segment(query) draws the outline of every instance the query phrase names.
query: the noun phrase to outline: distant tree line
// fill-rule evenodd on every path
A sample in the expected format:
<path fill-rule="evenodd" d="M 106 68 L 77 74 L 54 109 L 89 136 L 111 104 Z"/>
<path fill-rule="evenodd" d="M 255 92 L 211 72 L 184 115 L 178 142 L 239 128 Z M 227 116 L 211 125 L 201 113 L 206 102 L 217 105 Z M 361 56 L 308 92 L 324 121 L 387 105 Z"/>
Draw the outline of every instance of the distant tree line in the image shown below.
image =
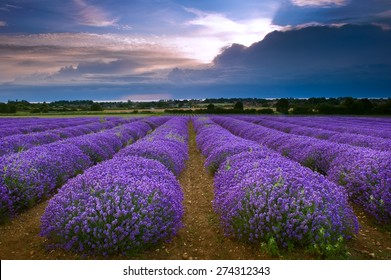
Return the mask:
<path fill-rule="evenodd" d="M 304 100 L 298 99 L 288 100 L 289 106 L 289 113 L 296 114 L 334 114 L 363 115 L 391 115 L 391 99 L 371 99 L 365 98 L 361 99 L 357 99 L 350 97 L 345 97 L 343 98 L 311 98 Z M 284 107 L 281 112 L 286 113 L 286 107 Z"/>
<path fill-rule="evenodd" d="M 253 108 L 251 109 L 244 109 L 244 106 L 242 101 L 236 101 L 233 106 L 232 108 L 224 108 L 216 106 L 212 103 L 208 104 L 206 108 L 207 109 L 190 109 L 186 110 L 180 109 L 166 109 L 165 111 L 166 113 L 179 114 L 274 114 L 274 110 L 270 108 L 258 109 Z M 227 103 L 229 102 L 223 102 L 225 103 L 223 104 Z"/>
<path fill-rule="evenodd" d="M 9 101 L 6 103 L 0 103 L 0 113 L 5 114 L 13 114 L 17 112 L 41 113 L 89 112 L 87 111 L 95 112 L 115 110 L 124 110 L 130 113 L 147 112 L 152 113 L 158 109 L 167 113 L 180 114 L 281 114 L 306 115 L 310 114 L 367 115 L 391 115 L 391 98 L 383 99 L 371 99 L 365 98 L 361 99 L 349 97 L 341 97 L 339 98 L 316 98 L 300 99 L 290 98 L 272 99 L 250 98 L 212 98 L 201 100 L 192 99 L 190 100 L 163 100 L 147 102 L 138 102 L 129 100 L 125 102 L 95 102 L 91 100 L 80 100 L 70 101 L 62 100 L 53 102 L 31 103 L 24 100 Z"/>
<path fill-rule="evenodd" d="M 220 114 L 233 114 L 237 113 L 244 114 L 275 114 L 273 113 L 298 115 L 319 114 L 326 115 L 330 114 L 337 115 L 391 115 L 391 99 L 370 99 L 366 98 L 362 99 L 357 99 L 350 97 L 346 97 L 344 98 L 314 98 L 304 99 L 284 98 L 273 100 L 261 100 L 262 107 L 268 107 L 270 108 L 253 109 L 255 108 L 245 109 L 249 104 L 243 105 L 243 101 L 236 101 L 232 108 L 225 108 L 219 107 L 211 103 L 204 109 L 188 110 L 168 109 L 164 112 L 171 113 Z M 231 100 L 223 99 L 213 100 L 214 102 L 229 103 Z M 254 106 L 253 104 L 249 106 Z"/>
<path fill-rule="evenodd" d="M 0 113 L 7 114 L 12 113 L 10 114 L 15 113 L 17 112 L 17 109 L 15 105 L 13 104 L 0 103 Z"/>

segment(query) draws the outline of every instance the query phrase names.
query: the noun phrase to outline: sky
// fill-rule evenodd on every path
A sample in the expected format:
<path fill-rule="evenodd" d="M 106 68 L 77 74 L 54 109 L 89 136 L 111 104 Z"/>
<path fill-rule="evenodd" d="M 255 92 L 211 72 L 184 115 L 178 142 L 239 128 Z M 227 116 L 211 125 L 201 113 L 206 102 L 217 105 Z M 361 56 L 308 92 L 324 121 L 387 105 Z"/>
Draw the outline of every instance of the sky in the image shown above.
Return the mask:
<path fill-rule="evenodd" d="M 368 97 L 391 97 L 391 0 L 243 0 L 239 1 L 227 0 L 206 1 L 202 0 L 115 0 L 0 0 L 0 102 L 11 100 L 45 101 L 90 99 L 99 101 L 114 100 L 144 100 L 206 98 L 211 97 L 257 97 L 261 98 L 339 96 Z"/>

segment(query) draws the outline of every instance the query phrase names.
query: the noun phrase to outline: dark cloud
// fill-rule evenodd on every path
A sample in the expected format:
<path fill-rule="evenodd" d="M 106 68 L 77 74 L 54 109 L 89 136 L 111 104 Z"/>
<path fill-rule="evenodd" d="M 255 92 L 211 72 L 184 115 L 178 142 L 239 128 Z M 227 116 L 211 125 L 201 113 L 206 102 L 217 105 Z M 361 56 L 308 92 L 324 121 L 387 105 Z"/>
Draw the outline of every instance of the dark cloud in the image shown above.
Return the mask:
<path fill-rule="evenodd" d="M 391 10 L 391 1 L 387 0 L 349 0 L 345 6 L 332 6 L 327 8 L 319 7 L 301 7 L 293 5 L 290 1 L 284 1 L 275 15 L 273 19 L 274 24 L 283 26 L 288 25 L 294 26 L 314 22 L 325 24 L 342 23 L 365 24 L 377 22 L 389 25 L 391 26 L 391 17 L 382 16 L 383 13 Z"/>
<path fill-rule="evenodd" d="M 222 67 L 241 64 L 248 66 L 257 66 L 271 70 L 274 68 L 279 71 L 283 68 L 298 69 L 337 67 L 341 67 L 358 64 L 368 64 L 391 63 L 391 57 L 388 52 L 391 48 L 391 31 L 383 30 L 380 27 L 367 25 L 366 26 L 350 25 L 339 27 L 315 26 L 297 30 L 281 31 L 275 31 L 269 34 L 261 41 L 247 48 L 235 45 L 225 51 L 214 59 L 214 62 L 217 67 Z"/>
<path fill-rule="evenodd" d="M 222 82 L 224 81 L 225 71 L 220 71 L 215 68 L 203 69 L 186 69 L 174 68 L 168 75 L 168 80 L 174 83 L 179 84 L 183 84 L 192 83 L 190 84 L 199 83 L 211 83 Z"/>
<path fill-rule="evenodd" d="M 183 81 L 194 84 L 207 83 L 213 78 L 215 87 L 226 85 L 241 85 L 243 89 L 274 92 L 278 92 L 287 90 L 307 92 L 311 90 L 316 94 L 320 92 L 324 93 L 325 89 L 340 93 L 345 91 L 345 95 L 366 94 L 382 95 L 389 94 L 391 87 L 391 57 L 389 53 L 391 46 L 391 31 L 375 26 L 365 26 L 348 25 L 340 27 L 315 26 L 295 30 L 283 31 L 276 31 L 269 34 L 261 41 L 247 48 L 240 45 L 235 45 L 225 50 L 214 59 L 214 67 L 204 70 L 197 70 L 175 69 L 169 74 L 170 79 L 179 85 L 183 85 Z"/>
<path fill-rule="evenodd" d="M 84 74 L 94 73 L 99 74 L 113 74 L 131 72 L 142 65 L 141 64 L 131 60 L 113 60 L 115 61 L 107 62 L 102 61 L 86 62 L 81 63 L 76 67 L 68 66 L 61 68 L 58 74 L 66 76 L 78 76 Z"/>
<path fill-rule="evenodd" d="M 75 67 L 71 65 L 63 67 L 56 73 L 46 77 L 45 80 L 58 81 L 64 81 L 69 80 L 83 82 L 119 83 L 155 83 L 160 81 L 167 71 L 142 71 L 142 69 L 148 69 L 152 65 L 162 63 L 166 63 L 170 60 L 167 58 L 155 58 L 143 59 L 139 57 L 135 59 L 131 57 L 127 59 L 120 59 L 108 62 L 101 61 L 85 62 L 80 63 Z M 174 64 L 172 61 L 170 65 Z"/>
<path fill-rule="evenodd" d="M 100 61 L 88 62 L 82 62 L 75 67 L 71 65 L 63 67 L 56 73 L 48 75 L 31 75 L 30 77 L 33 79 L 48 83 L 61 85 L 70 82 L 80 85 L 87 84 L 116 84 L 120 85 L 126 84 L 155 83 L 160 81 L 162 74 L 158 72 L 138 72 L 137 69 L 143 66 L 136 61 L 123 59 L 109 62 Z M 22 82 L 29 79 L 25 77 L 22 77 Z"/>

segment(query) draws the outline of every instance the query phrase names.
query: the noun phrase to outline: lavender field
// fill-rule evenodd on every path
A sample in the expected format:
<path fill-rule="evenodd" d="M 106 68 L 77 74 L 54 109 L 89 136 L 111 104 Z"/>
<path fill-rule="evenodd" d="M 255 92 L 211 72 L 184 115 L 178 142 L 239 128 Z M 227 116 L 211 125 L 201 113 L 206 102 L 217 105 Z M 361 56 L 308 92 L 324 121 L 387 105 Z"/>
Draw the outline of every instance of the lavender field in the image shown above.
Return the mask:
<path fill-rule="evenodd" d="M 0 241 L 3 247 L 0 259 L 68 259 L 91 258 L 190 259 L 239 259 L 304 258 L 391 259 L 391 118 L 323 117 L 221 116 L 160 116 L 161 117 L 125 118 L 118 117 L 45 119 L 39 118 L 2 118 L 0 124 Z"/>

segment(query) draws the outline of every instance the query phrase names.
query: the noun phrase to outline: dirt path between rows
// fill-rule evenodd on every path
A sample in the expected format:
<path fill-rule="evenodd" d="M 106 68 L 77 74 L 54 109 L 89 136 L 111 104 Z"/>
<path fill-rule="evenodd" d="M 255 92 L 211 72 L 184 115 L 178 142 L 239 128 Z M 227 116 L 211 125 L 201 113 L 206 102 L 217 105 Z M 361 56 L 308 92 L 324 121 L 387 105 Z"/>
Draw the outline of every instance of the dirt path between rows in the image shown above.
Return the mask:
<path fill-rule="evenodd" d="M 47 205 L 47 201 L 41 203 L 21 214 L 11 221 L 5 224 L 0 226 L 0 259 L 4 260 L 7 259 L 22 260 L 26 259 L 28 260 L 65 259 L 78 259 L 79 257 L 72 253 L 61 250 L 47 250 L 47 240 L 39 236 L 40 226 L 40 219 Z"/>
<path fill-rule="evenodd" d="M 213 197 L 213 176 L 207 172 L 204 166 L 205 159 L 196 147 L 194 127 L 190 124 L 189 129 L 190 136 L 189 145 L 189 154 L 190 158 L 185 169 L 180 175 L 179 180 L 184 192 L 184 203 L 185 213 L 183 219 L 184 226 L 171 242 L 159 246 L 136 255 L 131 259 L 186 259 L 190 260 L 213 259 L 311 259 L 318 258 L 300 250 L 289 253 L 284 253 L 279 257 L 273 257 L 261 252 L 256 248 L 225 236 L 219 223 L 219 218 L 213 211 L 212 203 Z M 0 226 L 0 259 L 84 259 L 82 256 L 62 250 L 47 249 L 47 240 L 39 236 L 40 219 L 48 202 L 43 202 L 20 215 L 13 220 Z M 377 226 L 373 220 L 365 215 L 359 207 L 354 207 L 355 212 L 359 219 L 361 227 L 359 234 L 352 240 L 347 243 L 348 258 L 355 259 L 391 259 L 391 233 Z M 122 259 L 123 257 L 114 257 L 114 259 Z"/>
<path fill-rule="evenodd" d="M 169 244 L 166 244 L 154 250 L 144 253 L 138 257 L 144 259 L 250 259 L 257 259 L 266 257 L 254 248 L 230 239 L 224 236 L 218 221 L 218 217 L 214 212 L 212 207 L 213 193 L 213 177 L 204 167 L 204 158 L 197 148 L 195 138 L 195 132 L 192 124 L 190 122 L 189 129 L 189 159 L 185 169 L 179 177 L 179 181 L 182 187 L 184 194 L 184 205 L 185 213 L 183 219 L 184 226 Z"/>

